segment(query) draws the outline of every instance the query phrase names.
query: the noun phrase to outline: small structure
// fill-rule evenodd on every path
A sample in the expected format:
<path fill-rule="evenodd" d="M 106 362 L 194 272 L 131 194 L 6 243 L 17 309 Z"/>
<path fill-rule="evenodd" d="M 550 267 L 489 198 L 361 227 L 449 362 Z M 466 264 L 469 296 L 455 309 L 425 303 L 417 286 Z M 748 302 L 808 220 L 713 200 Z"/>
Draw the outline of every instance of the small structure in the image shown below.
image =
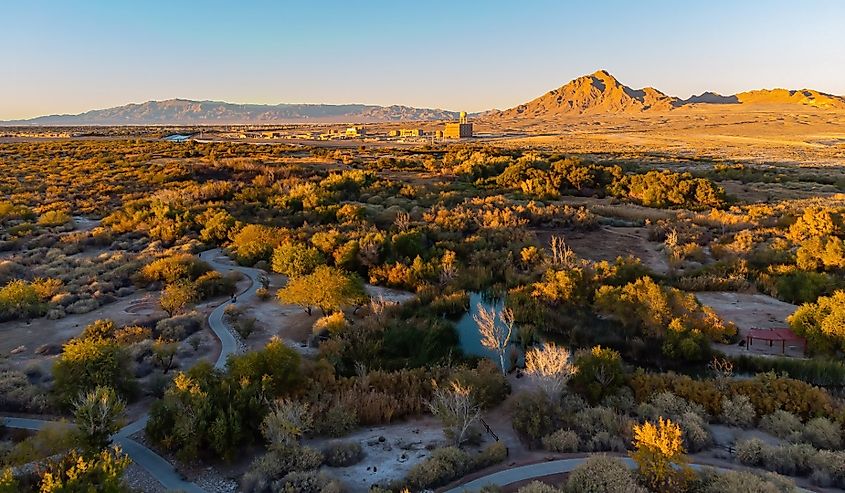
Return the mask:
<path fill-rule="evenodd" d="M 755 338 L 756 339 L 769 342 L 771 348 L 774 342 L 780 341 L 782 346 L 782 354 L 785 354 L 785 345 L 787 341 L 794 343 L 800 343 L 802 347 L 802 352 L 806 354 L 806 339 L 797 335 L 787 328 L 768 329 L 752 328 L 746 335 L 746 345 L 749 350 Z"/>
<path fill-rule="evenodd" d="M 346 128 L 345 135 L 348 138 L 355 138 L 364 136 L 366 132 L 363 127 L 354 126 Z"/>
<path fill-rule="evenodd" d="M 457 123 L 447 123 L 443 132 L 443 137 L 447 139 L 452 139 L 471 138 L 473 135 L 473 129 L 472 124 L 468 122 L 467 113 L 465 112 L 461 112 L 459 122 Z"/>

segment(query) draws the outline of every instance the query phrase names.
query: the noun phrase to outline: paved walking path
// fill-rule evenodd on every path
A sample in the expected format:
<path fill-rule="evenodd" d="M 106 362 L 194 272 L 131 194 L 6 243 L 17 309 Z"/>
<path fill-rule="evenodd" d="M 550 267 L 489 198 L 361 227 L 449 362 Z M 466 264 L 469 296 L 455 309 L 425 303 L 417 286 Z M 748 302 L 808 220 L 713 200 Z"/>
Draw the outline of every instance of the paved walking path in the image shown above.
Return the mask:
<path fill-rule="evenodd" d="M 465 493 L 476 492 L 485 486 L 491 485 L 504 486 L 526 480 L 570 472 L 587 461 L 589 456 L 579 458 L 563 459 L 521 466 L 496 472 L 471 481 L 446 491 L 443 493 Z M 710 468 L 720 472 L 727 472 L 733 469 L 700 464 L 690 464 L 691 468 L 698 470 Z M 627 466 L 633 469 L 637 466 L 630 457 L 619 457 Z M 798 492 L 813 493 L 810 491 L 796 486 Z"/>
<path fill-rule="evenodd" d="M 145 428 L 149 415 L 146 413 L 114 434 L 113 441 L 137 464 L 145 469 L 167 489 L 189 493 L 207 493 L 203 489 L 194 483 L 186 480 L 167 460 L 152 450 L 129 437 Z M 227 300 L 214 309 L 208 318 L 209 326 L 221 343 L 221 352 L 214 366 L 221 369 L 225 366 L 228 356 L 240 352 L 240 345 L 231 330 L 227 328 L 223 320 L 226 307 L 235 301 Z M 263 271 L 222 262 L 218 258 L 224 255 L 219 248 L 200 253 L 199 257 L 216 270 L 221 272 L 238 271 L 247 276 L 251 282 L 249 287 L 237 295 L 239 300 L 247 301 L 253 297 L 260 286 L 260 281 Z M 0 417 L 3 424 L 8 427 L 38 431 L 48 425 L 58 422 L 44 420 L 9 417 Z"/>

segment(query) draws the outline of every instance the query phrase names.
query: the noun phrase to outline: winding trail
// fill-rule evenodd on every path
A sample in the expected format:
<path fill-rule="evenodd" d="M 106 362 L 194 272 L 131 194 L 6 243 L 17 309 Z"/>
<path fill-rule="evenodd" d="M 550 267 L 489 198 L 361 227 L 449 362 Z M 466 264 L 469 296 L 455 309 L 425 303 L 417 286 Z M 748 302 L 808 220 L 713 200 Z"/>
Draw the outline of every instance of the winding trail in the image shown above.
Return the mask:
<path fill-rule="evenodd" d="M 489 485 L 506 486 L 510 484 L 542 477 L 570 472 L 587 461 L 589 454 L 585 457 L 555 460 L 521 466 L 499 471 L 473 480 L 448 490 L 442 493 L 465 493 L 476 492 Z M 688 465 L 693 469 L 698 470 L 709 468 L 721 472 L 727 472 L 735 470 L 746 470 L 746 468 L 731 469 L 717 466 L 692 463 Z M 636 467 L 635 461 L 628 457 L 619 457 L 631 469 Z M 796 490 L 803 493 L 812 493 L 812 491 L 796 486 Z"/>
<path fill-rule="evenodd" d="M 164 457 L 129 437 L 145 428 L 150 415 L 146 413 L 113 435 L 113 442 L 119 445 L 126 454 L 137 464 L 145 469 L 168 490 L 181 491 L 187 493 L 208 493 L 194 482 L 186 480 Z M 214 367 L 220 369 L 224 368 L 229 355 L 240 353 L 240 343 L 223 321 L 226 307 L 236 302 L 230 299 L 217 306 L 208 317 L 209 326 L 221 343 L 221 350 Z M 256 294 L 263 271 L 257 269 L 238 266 L 221 260 L 223 253 L 219 248 L 199 253 L 199 257 L 213 268 L 222 273 L 238 271 L 250 278 L 250 286 L 236 296 L 241 299 L 248 300 Z M 0 417 L 0 421 L 7 427 L 37 431 L 48 425 L 57 423 L 56 421 L 11 417 Z"/>

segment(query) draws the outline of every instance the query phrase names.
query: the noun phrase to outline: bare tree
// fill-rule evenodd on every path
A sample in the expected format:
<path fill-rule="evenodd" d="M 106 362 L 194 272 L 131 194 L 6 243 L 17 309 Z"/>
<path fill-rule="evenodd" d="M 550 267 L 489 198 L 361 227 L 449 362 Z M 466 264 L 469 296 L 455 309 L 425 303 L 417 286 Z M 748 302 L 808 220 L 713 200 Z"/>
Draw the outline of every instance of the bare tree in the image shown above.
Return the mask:
<path fill-rule="evenodd" d="M 552 261 L 554 265 L 559 265 L 568 267 L 573 266 L 577 257 L 575 253 L 565 242 L 564 238 L 556 235 L 551 237 L 550 243 L 552 254 Z"/>
<path fill-rule="evenodd" d="M 733 376 L 734 365 L 733 362 L 726 358 L 722 358 L 714 357 L 712 361 L 708 364 L 708 368 L 714 375 L 717 386 L 723 389 L 727 387 L 727 383 Z"/>
<path fill-rule="evenodd" d="M 477 306 L 477 312 L 473 317 L 478 327 L 479 332 L 481 335 L 481 345 L 496 352 L 500 361 L 500 366 L 503 374 L 507 374 L 507 368 L 505 362 L 505 356 L 512 337 L 514 322 L 513 312 L 509 309 L 505 309 L 498 313 L 495 307 L 486 308 L 481 302 Z"/>
<path fill-rule="evenodd" d="M 400 212 L 395 216 L 394 223 L 400 231 L 407 231 L 410 227 L 411 219 L 409 214 L 405 212 Z"/>
<path fill-rule="evenodd" d="M 536 381 L 541 390 L 551 397 L 558 397 L 566 383 L 576 371 L 576 367 L 570 360 L 570 352 L 567 348 L 550 343 L 545 343 L 541 348 L 535 347 L 525 353 L 526 374 Z"/>
<path fill-rule="evenodd" d="M 472 394 L 472 389 L 453 380 L 449 388 L 436 388 L 431 399 L 427 404 L 431 412 L 440 419 L 444 427 L 445 434 L 453 440 L 455 446 L 460 446 L 466 439 L 468 433 L 480 418 L 481 409 Z"/>

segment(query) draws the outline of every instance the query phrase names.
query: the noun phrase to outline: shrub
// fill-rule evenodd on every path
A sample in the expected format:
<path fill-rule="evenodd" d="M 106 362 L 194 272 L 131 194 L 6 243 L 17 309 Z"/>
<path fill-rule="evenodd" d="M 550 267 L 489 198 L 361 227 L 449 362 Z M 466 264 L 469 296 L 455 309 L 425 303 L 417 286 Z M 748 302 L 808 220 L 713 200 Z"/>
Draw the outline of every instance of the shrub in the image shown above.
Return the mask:
<path fill-rule="evenodd" d="M 595 346 L 590 351 L 581 353 L 576 356 L 575 363 L 577 370 L 571 381 L 573 388 L 588 399 L 593 404 L 600 402 L 608 395 L 615 393 L 617 389 L 624 384 L 624 374 L 621 357 L 619 353 L 611 349 Z"/>
<path fill-rule="evenodd" d="M 561 490 L 551 485 L 538 481 L 534 481 L 517 489 L 517 493 L 561 493 Z"/>
<path fill-rule="evenodd" d="M 408 473 L 405 480 L 410 487 L 415 491 L 434 488 L 444 485 L 453 480 L 464 475 L 470 471 L 472 460 L 467 453 L 456 447 L 448 447 L 435 450 L 428 459 L 412 467 Z"/>
<path fill-rule="evenodd" d="M 323 461 L 323 455 L 313 448 L 294 445 L 275 449 L 261 456 L 252 463 L 249 470 L 241 479 L 241 490 L 245 493 L 274 493 L 285 490 L 280 488 L 278 481 L 291 473 L 315 470 Z"/>
<path fill-rule="evenodd" d="M 760 474 L 746 471 L 716 471 L 705 469 L 700 475 L 700 485 L 698 490 L 702 493 L 719 493 L 736 492 L 759 493 L 789 493 L 795 491 L 795 486 L 793 481 L 773 473 Z"/>
<path fill-rule="evenodd" d="M 315 424 L 315 430 L 319 433 L 328 435 L 332 437 L 341 437 L 351 432 L 358 424 L 358 418 L 355 408 L 341 405 L 331 405 L 325 412 L 320 415 L 320 419 Z"/>
<path fill-rule="evenodd" d="M 819 417 L 810 420 L 806 424 L 803 431 L 802 438 L 817 448 L 823 449 L 836 450 L 842 448 L 842 431 L 839 424 L 823 417 Z"/>
<path fill-rule="evenodd" d="M 510 392 L 511 387 L 507 379 L 492 361 L 488 359 L 481 359 L 474 369 L 461 368 L 453 373 L 452 380 L 460 383 L 472 389 L 474 399 L 485 409 L 493 407 L 501 403 L 506 399 Z"/>
<path fill-rule="evenodd" d="M 780 438 L 792 441 L 799 439 L 803 430 L 803 426 L 800 419 L 793 414 L 782 410 L 777 410 L 772 413 L 765 415 L 760 421 L 760 428 L 773 435 Z"/>
<path fill-rule="evenodd" d="M 185 339 L 202 329 L 204 322 L 204 318 L 196 311 L 187 313 L 160 320 L 156 325 L 155 331 L 158 337 L 165 340 L 174 341 L 180 341 Z"/>
<path fill-rule="evenodd" d="M 274 483 L 273 491 L 281 493 L 342 493 L 343 487 L 338 481 L 331 478 L 323 473 L 315 471 L 299 471 L 287 474 L 281 480 Z"/>
<path fill-rule="evenodd" d="M 321 317 L 313 324 L 312 331 L 314 335 L 336 335 L 342 333 L 349 324 L 342 311 L 337 311 L 337 312 Z"/>
<path fill-rule="evenodd" d="M 39 387 L 32 384 L 24 373 L 16 370 L 0 370 L 0 410 L 11 412 L 18 412 L 41 413 L 49 409 L 49 400 L 45 391 Z"/>
<path fill-rule="evenodd" d="M 496 441 L 485 447 L 478 455 L 474 457 L 474 463 L 473 468 L 476 470 L 484 468 L 501 462 L 505 460 L 508 454 L 508 450 L 504 443 L 500 441 Z"/>
<path fill-rule="evenodd" d="M 580 445 L 580 440 L 577 433 L 573 431 L 561 429 L 553 433 L 542 438 L 542 444 L 544 449 L 554 452 L 578 452 Z"/>
<path fill-rule="evenodd" d="M 754 407 L 747 396 L 743 395 L 738 395 L 731 398 L 723 397 L 722 404 L 722 411 L 720 418 L 725 424 L 747 428 L 753 425 L 756 415 Z"/>
<path fill-rule="evenodd" d="M 629 467 L 617 458 L 608 457 L 604 455 L 593 455 L 585 463 L 575 468 L 570 474 L 564 489 L 565 493 L 646 493 L 647 491 L 638 484 Z"/>
<path fill-rule="evenodd" d="M 359 443 L 355 442 L 331 442 L 324 451 L 325 463 L 332 467 L 346 467 L 356 464 L 362 460 L 364 456 L 363 450 Z"/>
<path fill-rule="evenodd" d="M 522 394 L 514 400 L 512 412 L 512 427 L 533 445 L 540 443 L 541 439 L 556 430 L 559 419 L 560 409 L 542 392 Z"/>
<path fill-rule="evenodd" d="M 131 362 L 126 350 L 111 341 L 100 339 L 73 339 L 64 346 L 63 351 L 54 365 L 53 374 L 55 379 L 54 390 L 62 404 L 67 405 L 81 393 L 89 391 L 99 386 L 113 388 L 122 398 L 131 398 L 136 390 L 136 384 L 132 376 Z"/>

